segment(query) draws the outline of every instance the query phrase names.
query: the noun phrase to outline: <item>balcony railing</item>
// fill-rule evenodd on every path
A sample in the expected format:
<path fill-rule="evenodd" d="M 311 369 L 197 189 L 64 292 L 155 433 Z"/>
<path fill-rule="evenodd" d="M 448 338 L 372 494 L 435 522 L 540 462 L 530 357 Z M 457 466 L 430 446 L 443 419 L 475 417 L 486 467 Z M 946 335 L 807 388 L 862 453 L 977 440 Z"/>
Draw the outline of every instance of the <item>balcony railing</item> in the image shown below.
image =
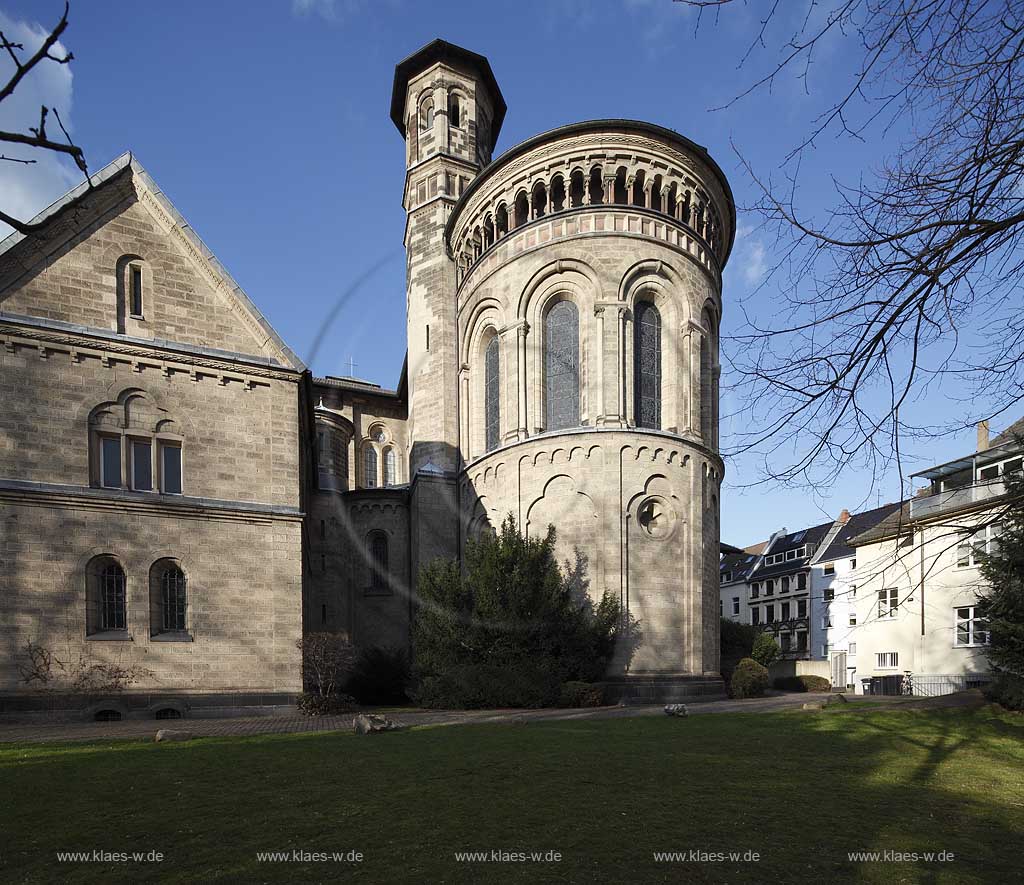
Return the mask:
<path fill-rule="evenodd" d="M 986 504 L 996 498 L 1005 494 L 1006 490 L 1001 478 L 998 482 L 987 481 L 944 491 L 926 496 L 912 498 L 910 505 L 910 515 L 913 520 Z"/>

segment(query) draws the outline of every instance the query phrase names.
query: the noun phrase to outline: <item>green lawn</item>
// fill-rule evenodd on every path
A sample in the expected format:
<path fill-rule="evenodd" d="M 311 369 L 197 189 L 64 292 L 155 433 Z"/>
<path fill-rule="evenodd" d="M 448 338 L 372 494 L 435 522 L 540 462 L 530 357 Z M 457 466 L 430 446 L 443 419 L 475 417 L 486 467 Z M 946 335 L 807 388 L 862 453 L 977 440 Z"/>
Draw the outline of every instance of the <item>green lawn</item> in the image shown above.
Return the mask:
<path fill-rule="evenodd" d="M 1024 717 L 984 710 L 916 712 L 850 709 L 819 713 L 742 714 L 428 728 L 362 738 L 347 733 L 205 739 L 181 745 L 126 742 L 0 747 L 0 881 L 336 881 L 436 883 L 485 881 L 616 882 L 743 881 L 1018 882 L 1024 858 Z M 163 863 L 57 863 L 56 851 L 164 852 Z M 454 851 L 561 852 L 561 862 L 456 863 Z M 952 862 L 849 863 L 847 851 L 953 852 Z M 760 862 L 657 863 L 654 851 L 758 852 Z M 363 862 L 258 862 L 257 851 L 363 852 Z"/>

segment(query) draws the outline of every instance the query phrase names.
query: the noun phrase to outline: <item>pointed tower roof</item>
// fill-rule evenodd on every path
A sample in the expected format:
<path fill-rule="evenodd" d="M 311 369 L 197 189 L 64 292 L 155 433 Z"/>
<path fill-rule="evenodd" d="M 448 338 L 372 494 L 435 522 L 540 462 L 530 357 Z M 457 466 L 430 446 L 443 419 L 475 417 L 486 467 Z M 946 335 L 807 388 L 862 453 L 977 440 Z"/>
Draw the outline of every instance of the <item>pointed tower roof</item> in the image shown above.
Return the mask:
<path fill-rule="evenodd" d="M 391 118 L 404 138 L 406 134 L 404 114 L 407 86 L 412 78 L 433 64 L 444 61 L 450 62 L 459 67 L 468 68 L 476 72 L 493 95 L 494 118 L 492 122 L 489 147 L 493 151 L 507 108 L 493 72 L 486 57 L 441 39 L 435 39 L 396 65 L 391 105 Z"/>

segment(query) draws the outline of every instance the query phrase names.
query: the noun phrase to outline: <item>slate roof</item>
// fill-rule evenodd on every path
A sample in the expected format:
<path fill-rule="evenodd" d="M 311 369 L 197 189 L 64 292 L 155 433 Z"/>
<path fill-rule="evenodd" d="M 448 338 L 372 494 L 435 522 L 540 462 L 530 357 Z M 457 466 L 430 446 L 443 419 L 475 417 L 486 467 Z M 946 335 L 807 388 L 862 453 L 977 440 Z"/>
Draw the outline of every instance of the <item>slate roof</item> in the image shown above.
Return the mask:
<path fill-rule="evenodd" d="M 732 572 L 732 580 L 725 583 L 735 583 L 745 581 L 759 559 L 758 555 L 743 551 L 738 553 L 729 553 L 723 556 L 720 563 L 720 573 Z"/>
<path fill-rule="evenodd" d="M 883 539 L 897 536 L 905 532 L 910 522 L 910 502 L 906 501 L 873 526 L 860 534 L 849 537 L 847 543 L 849 547 L 854 548 Z"/>
<path fill-rule="evenodd" d="M 813 545 L 813 549 L 806 552 L 804 556 L 791 560 L 769 566 L 761 566 L 756 573 L 757 580 L 793 573 L 807 567 L 811 559 L 817 551 L 817 547 L 833 526 L 835 522 L 829 522 L 790 533 L 776 540 L 764 553 L 765 557 L 781 553 L 804 546 Z"/>
<path fill-rule="evenodd" d="M 818 562 L 827 562 L 842 558 L 855 557 L 855 550 L 849 543 L 850 539 L 868 531 L 876 526 L 893 513 L 900 510 L 902 502 L 886 504 L 878 508 L 854 514 L 833 538 L 826 549 L 818 558 Z"/>
<path fill-rule="evenodd" d="M 1024 415 L 993 439 L 989 445 L 996 446 L 1008 443 L 1014 442 L 1017 437 L 1024 437 Z"/>

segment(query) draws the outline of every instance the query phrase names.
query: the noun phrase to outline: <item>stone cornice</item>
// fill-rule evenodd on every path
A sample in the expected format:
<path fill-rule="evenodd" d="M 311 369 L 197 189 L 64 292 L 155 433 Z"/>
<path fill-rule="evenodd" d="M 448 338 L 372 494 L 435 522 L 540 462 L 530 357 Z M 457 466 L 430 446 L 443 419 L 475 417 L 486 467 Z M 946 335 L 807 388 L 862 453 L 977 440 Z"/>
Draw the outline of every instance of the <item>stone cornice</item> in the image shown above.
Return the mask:
<path fill-rule="evenodd" d="M 47 321 L 0 314 L 0 343 L 10 352 L 18 345 L 37 348 L 44 357 L 47 351 L 66 352 L 76 361 L 84 356 L 98 357 L 106 363 L 120 362 L 188 373 L 194 377 L 201 374 L 241 381 L 254 378 L 278 380 L 296 383 L 300 377 L 300 372 L 288 368 L 249 362 L 243 354 L 220 357 L 183 345 L 165 341 L 143 342 L 100 330 L 60 328 Z"/>
<path fill-rule="evenodd" d="M 207 519 L 214 518 L 252 521 L 301 520 L 305 514 L 301 509 L 289 506 L 185 496 L 170 496 L 124 490 L 102 489 L 53 483 L 31 482 L 0 478 L 0 500 L 37 506 L 66 506 L 81 510 L 110 511 L 142 515 Z"/>

